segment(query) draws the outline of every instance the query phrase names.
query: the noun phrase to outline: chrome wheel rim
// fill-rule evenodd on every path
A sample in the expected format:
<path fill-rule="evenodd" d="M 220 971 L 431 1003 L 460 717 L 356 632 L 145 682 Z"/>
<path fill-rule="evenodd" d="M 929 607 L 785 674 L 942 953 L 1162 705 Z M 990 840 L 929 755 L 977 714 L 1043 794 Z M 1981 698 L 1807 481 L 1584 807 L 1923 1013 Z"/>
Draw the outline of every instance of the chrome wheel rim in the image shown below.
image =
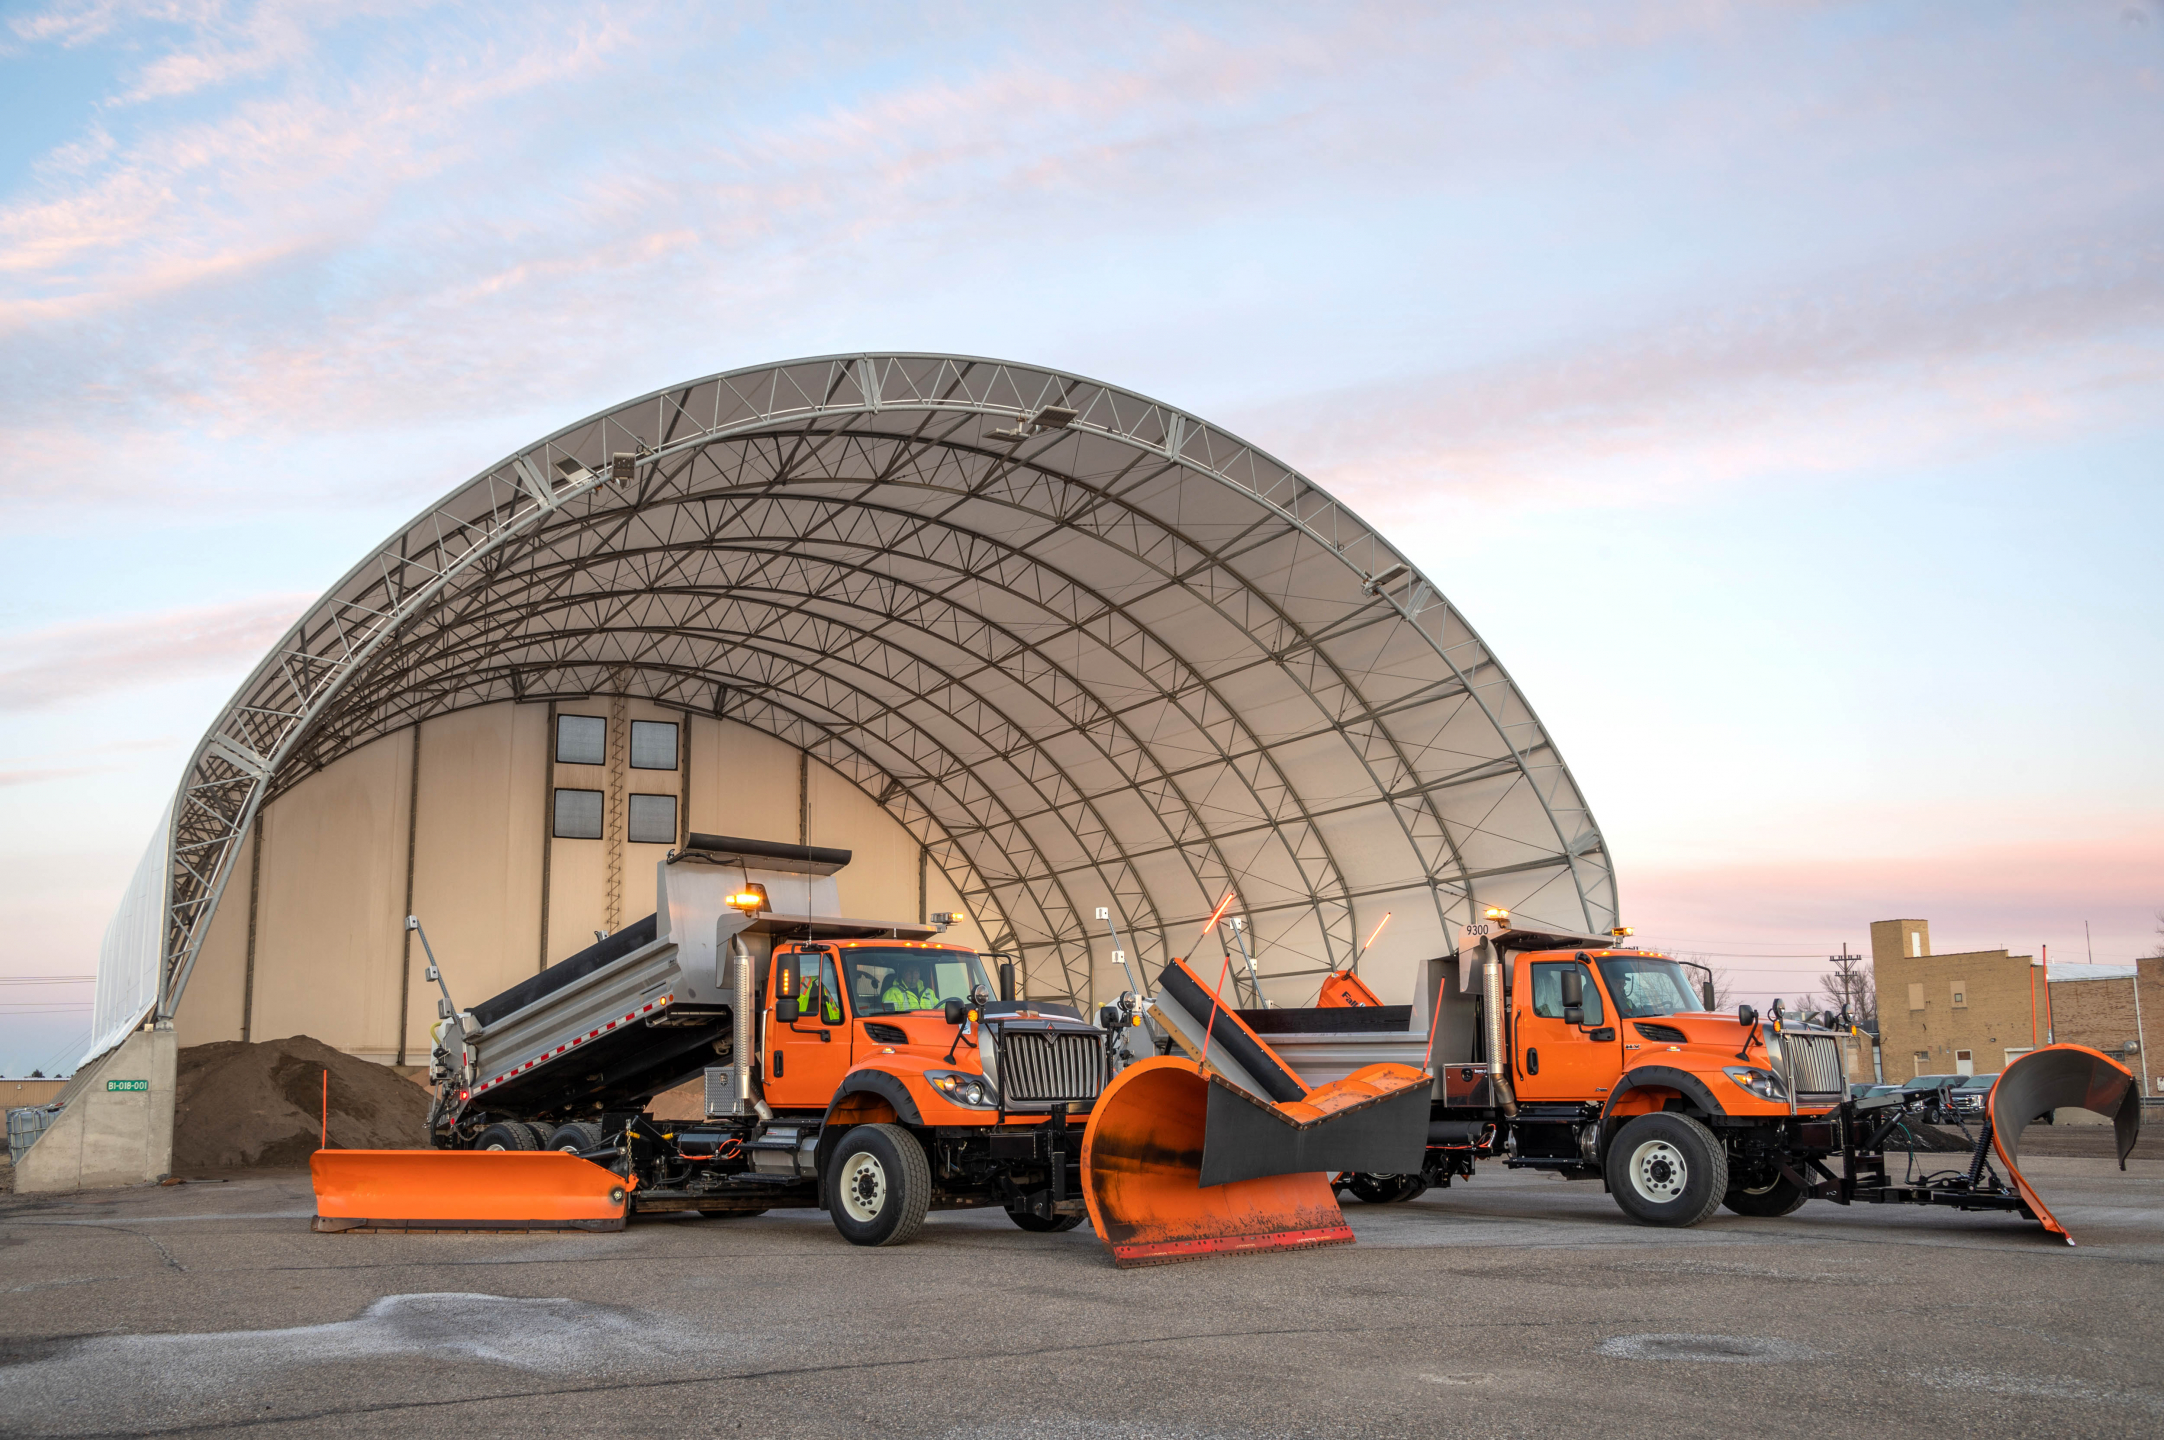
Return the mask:
<path fill-rule="evenodd" d="M 849 1157 L 843 1165 L 838 1190 L 845 1212 L 858 1223 L 867 1223 L 877 1218 L 882 1211 L 888 1194 L 887 1178 L 883 1166 L 877 1157 L 867 1152 L 859 1152 Z"/>
<path fill-rule="evenodd" d="M 1684 1156 L 1676 1147 L 1664 1140 L 1648 1140 L 1637 1146 L 1630 1155 L 1629 1178 L 1635 1192 L 1642 1198 L 1654 1204 L 1667 1204 L 1681 1198 L 1688 1184 L 1689 1172 Z"/>

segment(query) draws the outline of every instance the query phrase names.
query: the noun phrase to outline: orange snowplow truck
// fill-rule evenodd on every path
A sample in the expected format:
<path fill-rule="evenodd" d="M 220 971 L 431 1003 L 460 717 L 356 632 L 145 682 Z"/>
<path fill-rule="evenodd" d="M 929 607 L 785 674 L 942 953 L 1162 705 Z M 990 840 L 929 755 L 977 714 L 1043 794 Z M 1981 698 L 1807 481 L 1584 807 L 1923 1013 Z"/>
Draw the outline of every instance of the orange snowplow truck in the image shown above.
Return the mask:
<path fill-rule="evenodd" d="M 315 1163 L 319 1229 L 621 1228 L 631 1213 L 756 1214 L 771 1208 L 824 1208 L 852 1244 L 906 1243 L 931 1209 L 998 1206 L 1027 1231 L 1071 1230 L 1087 1215 L 1079 1177 L 1084 1121 L 1106 1077 L 1107 1035 L 1067 1007 L 1011 999 L 1011 969 L 940 937 L 941 926 L 840 918 L 833 876 L 850 852 L 698 834 L 659 868 L 657 912 L 470 1010 L 458 1010 L 444 988 L 435 1061 L 434 1151 L 319 1151 Z M 703 1079 L 703 1119 L 659 1120 L 647 1112 L 655 1095 Z"/>
<path fill-rule="evenodd" d="M 1652 952 L 1617 946 L 1617 938 L 1541 933 L 1513 927 L 1502 911 L 1492 921 L 1466 928 L 1456 958 L 1429 962 L 1421 1005 L 1388 1008 L 1350 975 L 1326 985 L 1320 1008 L 1238 1012 L 1286 1062 L 1317 1081 L 1370 1062 L 1434 1056 L 1428 1149 L 1419 1172 L 1344 1175 L 1338 1185 L 1366 1202 L 1402 1201 L 1472 1173 L 1479 1157 L 1603 1184 L 1623 1211 L 1643 1224 L 1697 1225 L 1722 1207 L 1751 1218 L 1786 1215 L 1814 1197 L 1842 1203 L 1905 1203 L 2019 1212 L 2067 1235 L 2017 1167 L 2020 1133 L 2038 1116 L 2067 1105 L 2114 1117 L 2122 1168 L 2140 1128 L 2140 1091 L 2130 1071 L 2098 1052 L 2071 1045 L 2047 1046 L 2010 1063 L 1992 1091 L 1983 1123 L 1948 1169 L 1896 1182 L 1887 1174 L 1886 1153 L 1910 1147 L 1920 1097 L 1852 1098 L 1841 1051 L 1847 1016 L 1714 1011 L 1710 972 Z"/>
<path fill-rule="evenodd" d="M 1065 1232 L 1090 1218 L 1120 1265 L 1352 1242 L 1324 1171 L 1408 1169 L 1421 1163 L 1430 1077 L 1414 1067 L 1380 1063 L 1328 1084 L 1308 1084 L 1269 1059 L 1266 1047 L 1175 961 L 1197 1032 L 1209 1020 L 1207 1061 L 1157 1055 L 1111 1074 L 1138 1016 L 1131 996 L 1105 1010 L 1113 1029 L 1087 1023 L 1069 1006 L 1014 999 L 1013 970 L 950 941 L 933 925 L 839 918 L 835 879 L 849 852 L 697 834 L 659 866 L 656 913 L 467 1011 L 455 1005 L 430 950 L 427 978 L 441 988 L 432 1151 L 318 1151 L 312 1159 L 319 1231 L 622 1228 L 634 1212 L 756 1213 L 774 1208 L 825 1208 L 844 1239 L 868 1247 L 909 1241 L 931 1210 L 997 1206 L 1026 1231 Z M 655 1095 L 703 1079 L 703 1118 L 680 1122 L 650 1113 Z"/>

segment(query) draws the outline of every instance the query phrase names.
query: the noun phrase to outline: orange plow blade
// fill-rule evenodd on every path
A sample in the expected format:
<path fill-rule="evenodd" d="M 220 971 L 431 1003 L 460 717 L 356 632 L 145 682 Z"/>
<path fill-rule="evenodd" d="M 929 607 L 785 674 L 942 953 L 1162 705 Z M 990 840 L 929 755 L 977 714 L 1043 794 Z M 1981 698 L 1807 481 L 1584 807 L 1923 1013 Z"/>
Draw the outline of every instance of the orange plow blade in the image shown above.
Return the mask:
<path fill-rule="evenodd" d="M 620 1175 L 561 1151 L 317 1150 L 310 1161 L 318 1211 L 311 1228 L 320 1232 L 568 1229 L 603 1231 L 623 1230 L 630 1207 L 630 1184 Z"/>
<path fill-rule="evenodd" d="M 2047 1112 L 2066 1107 L 2086 1109 L 2113 1118 L 2120 1169 L 2139 1138 L 2142 1104 L 2139 1081 L 2125 1066 L 2100 1052 L 2073 1044 L 2054 1044 L 2019 1057 L 2005 1068 L 1989 1093 L 1987 1111 L 1993 1145 L 2020 1197 L 2046 1229 L 2074 1243 L 2073 1237 L 2048 1208 L 2018 1167 L 2019 1141 L 2028 1125 Z"/>
<path fill-rule="evenodd" d="M 1085 1132 L 1082 1161 L 1086 1204 L 1093 1224 L 1121 1268 L 1167 1263 L 1208 1255 L 1283 1250 L 1352 1243 L 1353 1239 L 1324 1173 L 1279 1174 L 1205 1187 L 1200 1181 L 1211 1086 L 1193 1060 L 1160 1056 L 1123 1069 L 1098 1099 Z"/>

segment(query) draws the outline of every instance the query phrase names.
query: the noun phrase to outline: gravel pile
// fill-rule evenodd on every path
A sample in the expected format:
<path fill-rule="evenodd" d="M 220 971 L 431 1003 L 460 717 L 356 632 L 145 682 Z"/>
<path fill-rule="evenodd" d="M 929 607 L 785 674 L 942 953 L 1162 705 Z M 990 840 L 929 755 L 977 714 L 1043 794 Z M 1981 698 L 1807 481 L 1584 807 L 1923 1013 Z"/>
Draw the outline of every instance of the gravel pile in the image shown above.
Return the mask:
<path fill-rule="evenodd" d="M 179 1051 L 173 1167 L 176 1174 L 208 1169 L 305 1166 L 319 1144 L 325 1070 L 329 1071 L 329 1144 L 337 1148 L 427 1148 L 430 1093 L 386 1067 L 342 1053 L 308 1036 L 296 1036 L 259 1043 L 228 1041 L 187 1048 Z"/>

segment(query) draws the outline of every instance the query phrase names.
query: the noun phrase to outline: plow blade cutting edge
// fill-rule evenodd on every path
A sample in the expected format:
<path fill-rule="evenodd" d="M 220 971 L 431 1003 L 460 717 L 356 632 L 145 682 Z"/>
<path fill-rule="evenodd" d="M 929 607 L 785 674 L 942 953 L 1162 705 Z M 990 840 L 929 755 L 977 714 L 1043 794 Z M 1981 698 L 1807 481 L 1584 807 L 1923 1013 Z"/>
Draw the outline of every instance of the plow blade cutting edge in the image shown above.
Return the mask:
<path fill-rule="evenodd" d="M 512 1230 L 565 1229 L 608 1231 L 623 1230 L 630 1206 L 630 1184 L 621 1176 L 574 1155 L 554 1151 L 324 1150 L 312 1155 L 311 1170 L 317 1204 L 315 1231 Z"/>
<path fill-rule="evenodd" d="M 1177 960 L 1162 975 L 1155 1016 L 1193 1058 L 1170 1056 L 1146 1060 L 1121 1072 L 1097 1100 L 1085 1133 L 1082 1161 L 1085 1199 L 1093 1223 L 1122 1268 L 1221 1254 L 1294 1249 L 1353 1242 L 1325 1172 L 1344 1170 L 1397 1174 L 1419 1170 L 1425 1149 L 1431 1076 L 1407 1065 L 1373 1065 L 1324 1086 L 1310 1087 L 1232 1012 L 1213 1005 L 1211 993 Z"/>
<path fill-rule="evenodd" d="M 2019 1142 L 2028 1125 L 2049 1111 L 2071 1106 L 2113 1117 L 2116 1147 L 2121 1170 L 2140 1135 L 2142 1100 L 2138 1081 L 2123 1065 L 2098 1051 L 2072 1044 L 2057 1044 L 2030 1052 L 2008 1065 L 1988 1093 L 1987 1112 L 1994 1147 L 2024 1203 L 2047 1228 L 2073 1244 L 2073 1237 L 2055 1217 L 2018 1167 Z"/>

